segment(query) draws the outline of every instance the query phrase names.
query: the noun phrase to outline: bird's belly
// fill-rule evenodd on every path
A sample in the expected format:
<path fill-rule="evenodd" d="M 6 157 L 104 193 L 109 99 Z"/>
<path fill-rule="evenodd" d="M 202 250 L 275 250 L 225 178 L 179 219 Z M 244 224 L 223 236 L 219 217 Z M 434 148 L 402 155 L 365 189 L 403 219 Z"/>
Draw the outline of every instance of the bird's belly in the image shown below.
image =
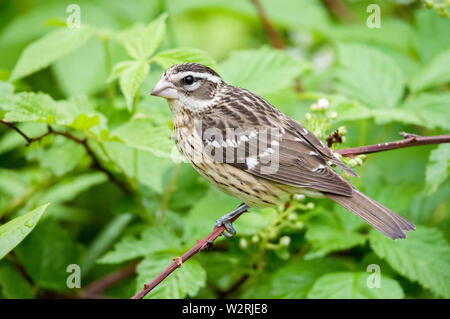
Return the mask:
<path fill-rule="evenodd" d="M 278 205 L 286 202 L 291 194 L 300 193 L 300 190 L 296 191 L 294 187 L 279 184 L 251 174 L 245 171 L 228 164 L 215 161 L 214 159 L 203 152 L 203 143 L 201 139 L 193 133 L 193 130 L 175 128 L 175 136 L 177 143 L 179 149 L 194 168 L 203 176 L 214 185 L 228 195 L 236 197 L 240 199 L 251 207 L 261 207 Z"/>

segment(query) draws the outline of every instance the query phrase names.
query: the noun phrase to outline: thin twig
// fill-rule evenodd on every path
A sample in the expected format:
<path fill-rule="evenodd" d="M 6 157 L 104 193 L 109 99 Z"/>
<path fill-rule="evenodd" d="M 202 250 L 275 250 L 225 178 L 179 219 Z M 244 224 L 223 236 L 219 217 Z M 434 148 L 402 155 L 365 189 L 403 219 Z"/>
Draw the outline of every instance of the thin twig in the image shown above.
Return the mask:
<path fill-rule="evenodd" d="M 176 269 L 182 266 L 183 263 L 201 250 L 207 249 L 213 246 L 213 242 L 224 232 L 225 228 L 223 225 L 216 228 L 207 236 L 202 240 L 197 240 L 197 243 L 180 257 L 174 259 L 173 263 L 170 265 L 154 279 L 140 291 L 134 296 L 130 299 L 142 299 L 146 295 Z M 241 215 L 246 211 L 244 211 L 232 218 L 231 222 L 233 222 Z"/>
<path fill-rule="evenodd" d="M 365 154 L 414 146 L 445 143 L 450 143 L 450 135 L 431 136 L 425 137 L 403 132 L 399 134 L 404 135 L 404 140 L 395 141 L 386 143 L 379 144 L 345 149 L 337 151 L 340 155 L 347 157 L 352 157 L 361 154 Z M 207 236 L 202 240 L 197 240 L 197 243 L 190 249 L 180 257 L 175 258 L 173 263 L 171 264 L 147 285 L 135 295 L 131 299 L 141 299 L 159 284 L 174 271 L 190 258 L 203 249 L 211 247 L 216 239 L 225 231 L 224 225 L 216 228 Z M 234 217 L 231 222 L 233 222 L 243 214 L 242 213 Z"/>
<path fill-rule="evenodd" d="M 285 47 L 284 43 L 281 37 L 274 27 L 273 26 L 267 16 L 262 5 L 261 4 L 259 0 L 250 0 L 254 6 L 262 23 L 265 30 L 270 39 L 272 46 L 277 49 L 284 49 Z"/>
<path fill-rule="evenodd" d="M 450 143 L 450 135 L 426 136 L 420 136 L 408 133 L 403 132 L 399 133 L 405 138 L 404 139 L 390 142 L 382 143 L 371 145 L 345 149 L 336 151 L 338 153 L 343 156 L 350 157 L 354 157 L 355 155 L 366 154 L 408 147 L 433 144 Z"/>
<path fill-rule="evenodd" d="M 128 185 L 119 180 L 115 175 L 104 166 L 103 166 L 95 153 L 88 143 L 87 138 L 80 138 L 68 132 L 54 130 L 49 124 L 47 132 L 40 135 L 36 137 L 30 137 L 26 134 L 12 122 L 8 122 L 0 119 L 0 123 L 1 123 L 11 128 L 20 134 L 24 138 L 26 142 L 26 146 L 29 146 L 31 143 L 42 140 L 45 137 L 51 134 L 63 136 L 83 146 L 88 154 L 92 160 L 94 168 L 106 174 L 111 182 L 115 183 L 124 193 L 128 194 L 132 193 Z"/>
<path fill-rule="evenodd" d="M 356 22 L 357 20 L 355 15 L 342 0 L 323 0 L 323 1 L 325 5 L 332 14 L 340 19 L 344 22 L 350 23 L 352 22 Z"/>

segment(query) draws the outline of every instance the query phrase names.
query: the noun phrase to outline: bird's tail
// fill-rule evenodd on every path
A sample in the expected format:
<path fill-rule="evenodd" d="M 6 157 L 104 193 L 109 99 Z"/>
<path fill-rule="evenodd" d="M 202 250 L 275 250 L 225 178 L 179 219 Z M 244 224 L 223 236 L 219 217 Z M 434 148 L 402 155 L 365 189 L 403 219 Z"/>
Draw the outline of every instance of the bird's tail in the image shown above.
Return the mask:
<path fill-rule="evenodd" d="M 392 239 L 402 238 L 406 238 L 406 235 L 404 231 L 415 230 L 415 226 L 406 219 L 368 197 L 355 188 L 353 186 L 353 192 L 351 197 L 327 193 L 323 194 L 326 196 L 364 220 L 373 227 Z"/>

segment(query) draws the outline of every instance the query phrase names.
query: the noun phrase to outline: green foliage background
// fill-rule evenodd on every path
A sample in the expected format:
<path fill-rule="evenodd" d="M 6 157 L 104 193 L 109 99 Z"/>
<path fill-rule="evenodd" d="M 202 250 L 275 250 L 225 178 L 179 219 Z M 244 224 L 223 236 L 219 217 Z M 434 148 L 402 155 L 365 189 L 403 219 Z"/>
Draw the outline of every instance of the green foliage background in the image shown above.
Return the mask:
<path fill-rule="evenodd" d="M 0 120 L 11 122 L 32 138 L 45 133 L 48 126 L 84 140 L 107 170 L 131 191 L 126 193 L 96 168 L 84 145 L 61 135 L 49 134 L 25 147 L 25 139 L 4 124 L 0 126 L 0 296 L 4 298 L 68 297 L 77 294 L 91 298 L 83 289 L 108 274 L 136 264 L 136 273 L 101 292 L 104 296 L 129 298 L 171 262 L 212 230 L 215 219 L 239 205 L 238 200 L 219 193 L 180 158 L 171 139 L 171 116 L 165 101 L 148 95 L 165 68 L 175 63 L 193 61 L 213 66 L 230 84 L 241 86 L 260 94 L 285 113 L 308 126 L 323 139 L 340 126 L 347 126 L 346 142 L 340 148 L 398 140 L 400 130 L 423 135 L 449 134 L 450 126 L 450 23 L 444 2 L 434 1 L 383 1 L 345 0 L 346 12 L 334 12 L 318 0 L 262 0 L 262 4 L 287 46 L 285 50 L 273 50 L 250 0 L 76 1 L 81 9 L 81 28 L 68 29 L 65 23 L 71 12 L 65 12 L 71 1 L 14 0 L 0 2 Z M 219 239 L 212 250 L 201 252 L 185 264 L 147 296 L 153 298 L 450 298 L 450 255 L 449 182 L 450 144 L 410 148 L 374 154 L 348 161 L 362 177 L 351 181 L 361 190 L 415 223 L 418 231 L 409 233 L 406 240 L 391 241 L 331 201 L 296 198 L 287 211 L 280 208 L 253 210 L 234 223 L 239 235 L 229 240 Z M 381 29 L 371 29 L 366 26 L 368 4 L 377 2 L 381 8 Z M 69 289 L 66 284 L 68 264 L 81 265 L 81 289 Z M 368 266 L 374 264 L 381 266 L 381 288 L 367 288 Z M 326 98 L 331 103 L 327 110 L 317 110 L 317 99 Z"/>

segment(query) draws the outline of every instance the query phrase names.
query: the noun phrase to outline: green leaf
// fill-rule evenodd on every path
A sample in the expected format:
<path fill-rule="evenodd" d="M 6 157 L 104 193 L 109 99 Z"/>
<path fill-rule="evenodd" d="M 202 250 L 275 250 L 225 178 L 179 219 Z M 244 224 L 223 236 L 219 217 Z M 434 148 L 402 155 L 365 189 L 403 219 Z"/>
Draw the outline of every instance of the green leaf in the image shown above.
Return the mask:
<path fill-rule="evenodd" d="M 241 202 L 235 198 L 227 195 L 215 188 L 212 188 L 206 195 L 193 206 L 184 220 L 185 230 L 183 235 L 186 240 L 191 241 L 195 238 L 202 238 L 211 232 L 217 219 L 237 208 Z M 239 230 L 238 224 L 236 224 L 237 229 Z"/>
<path fill-rule="evenodd" d="M 418 91 L 434 87 L 443 84 L 450 83 L 450 49 L 439 54 L 432 59 L 413 79 L 410 84 L 411 89 L 414 91 Z"/>
<path fill-rule="evenodd" d="M 129 60 L 127 61 L 123 61 L 117 64 L 114 68 L 110 77 L 109 78 L 109 82 L 119 77 L 119 82 L 121 90 L 125 97 L 128 108 L 131 112 L 135 97 L 142 83 L 147 76 L 148 75 L 150 66 L 147 61 L 137 61 Z"/>
<path fill-rule="evenodd" d="M 109 252 L 98 260 L 96 261 L 99 263 L 109 264 L 120 263 L 140 257 L 146 256 L 151 254 L 169 249 L 181 248 L 181 243 L 179 238 L 168 228 L 164 226 L 157 226 L 155 227 L 147 228 L 137 237 L 129 235 L 124 237 L 114 246 L 113 250 Z"/>
<path fill-rule="evenodd" d="M 366 45 L 356 44 L 339 44 L 337 48 L 339 66 L 336 72 L 337 83 L 336 87 L 338 91 L 350 97 L 354 97 L 367 104 L 375 108 L 389 108 L 397 106 L 404 93 L 405 85 L 405 78 L 401 69 L 391 58 L 391 57 L 380 50 Z"/>
<path fill-rule="evenodd" d="M 148 187 L 154 191 L 161 194 L 164 192 L 164 186 L 163 181 L 164 173 L 175 164 L 166 157 L 156 156 L 154 152 L 150 152 L 141 150 L 140 147 L 135 148 L 121 141 L 122 142 L 105 142 L 104 146 L 109 156 L 113 158 L 116 164 L 129 176 L 136 176 L 139 183 Z"/>
<path fill-rule="evenodd" d="M 12 94 L 14 91 L 14 87 L 11 83 L 2 81 L 0 81 L 0 94 L 4 95 L 8 94 Z"/>
<path fill-rule="evenodd" d="M 417 50 L 422 61 L 425 62 L 429 61 L 438 53 L 450 48 L 450 34 L 448 31 L 450 28 L 450 19 L 440 16 L 436 10 L 423 9 L 415 11 L 414 17 L 417 33 L 415 44 L 416 50 Z"/>
<path fill-rule="evenodd" d="M 16 255 L 24 267 L 26 272 L 37 286 L 41 288 L 62 291 L 68 291 L 67 278 L 69 274 L 66 267 L 71 264 L 78 264 L 80 253 L 78 244 L 68 235 L 65 229 L 54 220 L 47 219 L 42 221 L 30 235 L 15 250 Z"/>
<path fill-rule="evenodd" d="M 254 278 L 253 282 L 249 282 L 248 288 L 240 298 L 264 298 L 277 299 L 281 298 L 290 299 L 296 299 L 305 298 L 317 279 L 321 276 L 332 271 L 343 271 L 347 268 L 343 262 L 337 259 L 331 258 L 314 259 L 305 261 L 297 258 L 284 265 L 275 271 Z"/>
<path fill-rule="evenodd" d="M 6 111 L 3 120 L 15 122 L 39 122 L 69 126 L 85 129 L 90 128 L 100 122 L 104 121 L 103 115 L 97 112 L 92 104 L 86 97 L 76 97 L 69 100 L 63 100 L 55 101 L 50 95 L 42 93 L 24 92 L 8 96 L 0 97 L 0 107 Z"/>
<path fill-rule="evenodd" d="M 313 287 L 308 294 L 308 298 L 317 299 L 402 299 L 404 295 L 403 291 L 398 282 L 388 277 L 381 275 L 379 288 L 375 287 L 369 288 L 367 281 L 370 273 L 361 272 L 357 273 L 351 272 L 338 272 L 324 275 L 315 282 Z"/>
<path fill-rule="evenodd" d="M 0 194 L 5 194 L 14 197 L 19 196 L 25 192 L 28 186 L 28 182 L 26 178 L 21 171 L 12 170 L 10 169 L 0 168 Z"/>
<path fill-rule="evenodd" d="M 388 261 L 392 268 L 402 275 L 413 281 L 417 281 L 424 287 L 445 298 L 450 298 L 450 247 L 439 230 L 431 228 L 426 228 L 418 226 L 415 232 L 408 233 L 408 239 L 394 241 L 373 230 L 370 235 L 370 244 L 375 253 L 380 257 Z"/>
<path fill-rule="evenodd" d="M 58 203 L 67 201 L 71 200 L 81 193 L 96 185 L 100 184 L 107 181 L 107 178 L 105 174 L 100 172 L 94 173 L 86 173 L 73 177 L 69 177 L 58 183 L 49 188 L 43 195 L 39 194 L 38 202 L 40 203 L 48 201 L 54 203 Z"/>
<path fill-rule="evenodd" d="M 155 62 L 162 66 L 162 68 L 166 69 L 176 64 L 183 63 L 197 63 L 205 65 L 210 67 L 214 69 L 216 67 L 216 63 L 214 59 L 206 52 L 198 49 L 190 48 L 178 48 L 174 49 L 163 51 L 159 53 L 152 58 Z"/>
<path fill-rule="evenodd" d="M 175 211 L 185 211 L 187 210 L 196 204 L 205 196 L 209 188 L 209 184 L 207 180 L 202 177 L 198 173 L 190 164 L 184 163 L 180 163 L 179 171 L 175 175 L 176 180 L 172 182 L 171 179 L 177 167 L 173 167 L 169 174 L 165 174 L 166 177 L 163 190 L 167 190 L 171 183 L 173 183 L 172 191 L 174 196 L 170 196 L 169 209 Z"/>
<path fill-rule="evenodd" d="M 229 58 L 219 65 L 220 74 L 225 81 L 230 84 L 247 89 L 258 94 L 266 94 L 280 90 L 294 85 L 294 79 L 304 72 L 306 68 L 306 62 L 298 60 L 288 55 L 287 53 L 266 47 L 262 48 L 232 52 Z"/>
<path fill-rule="evenodd" d="M 137 61 L 131 60 L 126 60 L 124 61 L 119 62 L 115 65 L 114 65 L 113 69 L 107 80 L 109 82 L 111 82 L 115 80 L 116 79 L 120 78 L 121 74 L 135 63 Z"/>
<path fill-rule="evenodd" d="M 353 120 L 373 118 L 376 123 L 381 125 L 392 122 L 397 122 L 422 126 L 433 129 L 440 128 L 448 129 L 450 118 L 445 110 L 446 106 L 450 101 L 450 95 L 442 93 L 438 94 L 427 94 L 423 93 L 418 95 L 412 96 L 404 102 L 397 108 L 370 108 L 363 105 L 359 102 L 355 100 L 350 100 L 338 95 L 332 95 L 328 97 L 331 103 L 331 109 L 337 111 L 340 120 Z"/>
<path fill-rule="evenodd" d="M 166 191 L 163 183 L 164 173 L 173 167 L 174 163 L 164 158 L 158 157 L 150 152 L 138 150 L 137 161 L 137 173 L 139 182 L 144 185 L 151 188 L 155 192 L 162 194 Z M 180 194 L 177 193 L 176 199 L 178 199 Z M 191 190 L 191 193 L 195 191 L 196 190 Z"/>
<path fill-rule="evenodd" d="M 70 125 L 70 127 L 72 127 L 78 130 L 85 131 L 86 131 L 99 124 L 100 120 L 98 115 L 88 116 L 84 114 L 79 114 Z"/>
<path fill-rule="evenodd" d="M 246 213 L 241 216 L 234 224 L 239 230 L 239 235 L 243 236 L 255 234 L 267 227 L 275 221 L 279 214 L 275 207 L 269 207 L 264 209 L 251 209 Z"/>
<path fill-rule="evenodd" d="M 436 191 L 440 184 L 441 184 L 448 178 L 450 166 L 450 144 L 441 144 L 430 153 L 429 162 L 426 169 L 426 189 L 428 195 Z"/>
<path fill-rule="evenodd" d="M 10 81 L 14 81 L 35 72 L 48 66 L 63 56 L 78 48 L 88 40 L 92 33 L 90 29 L 86 27 L 70 29 L 66 28 L 52 32 L 33 42 L 23 51 L 18 61 L 11 74 Z"/>
<path fill-rule="evenodd" d="M 165 34 L 165 22 L 167 18 L 167 14 L 163 14 L 147 26 L 140 24 L 136 25 L 129 29 L 122 32 L 117 35 L 117 39 L 122 43 L 130 57 L 134 58 L 136 60 L 145 60 L 157 49 Z"/>
<path fill-rule="evenodd" d="M 29 299 L 33 298 L 34 294 L 33 288 L 21 274 L 15 266 L 10 262 L 5 260 L 0 263 L 0 286 L 2 294 L 7 298 L 14 299 Z"/>
<path fill-rule="evenodd" d="M 105 251 L 120 234 L 123 230 L 129 223 L 132 219 L 133 215 L 126 213 L 128 214 L 121 214 L 112 218 L 112 219 L 102 230 L 98 235 L 91 243 L 86 255 L 81 265 L 82 274 L 84 277 L 88 274 L 98 257 L 105 252 Z"/>
<path fill-rule="evenodd" d="M 69 102 L 63 101 L 59 103 L 54 101 L 49 95 L 42 93 L 23 92 L 6 98 L 1 100 L 0 101 L 0 107 L 7 111 L 4 117 L 4 121 L 23 122 L 27 121 L 38 122 L 55 123 L 55 117 L 57 122 L 63 121 L 72 115 L 67 110 L 71 107 L 68 107 Z"/>
<path fill-rule="evenodd" d="M 198 292 L 206 283 L 206 272 L 196 259 L 191 259 L 182 264 L 182 266 L 169 276 L 145 297 L 148 298 L 175 299 L 185 298 L 187 296 L 194 297 Z M 140 290 L 160 273 L 172 262 L 173 255 L 167 254 L 150 254 L 137 267 L 137 291 Z"/>
<path fill-rule="evenodd" d="M 338 208 L 338 212 L 320 211 L 309 220 L 306 225 L 307 231 L 305 237 L 312 245 L 312 249 L 305 256 L 305 258 L 314 258 L 321 257 L 333 251 L 343 250 L 351 248 L 365 243 L 366 237 L 357 230 L 365 224 L 362 220 L 346 211 L 346 210 Z"/>
<path fill-rule="evenodd" d="M 47 207 L 48 207 L 49 203 L 47 203 L 21 216 L 15 218 L 7 223 L 0 226 L 0 260 L 20 243 L 34 228 Z"/>
<path fill-rule="evenodd" d="M 389 47 L 402 52 L 408 52 L 411 46 L 414 34 L 414 31 L 410 24 L 403 20 L 386 17 L 382 17 L 382 27 L 372 29 L 369 31 L 365 23 L 357 23 L 338 25 L 340 24 L 334 24 L 325 31 L 333 42 L 337 40 L 344 42 L 355 42 L 371 44 Z"/>
<path fill-rule="evenodd" d="M 67 97 L 81 95 L 95 94 L 102 91 L 106 88 L 106 79 L 110 70 L 106 70 L 105 61 L 105 49 L 102 42 L 106 40 L 99 41 L 98 37 L 91 37 L 84 45 L 59 59 L 52 65 L 52 72 L 57 80 L 58 86 L 65 95 Z M 113 46 L 108 47 L 111 52 L 111 59 L 115 62 L 116 52 L 120 49 L 119 45 Z M 83 10 L 89 10 L 85 8 L 83 3 Z"/>
<path fill-rule="evenodd" d="M 293 29 L 294 30 L 300 30 L 304 29 L 311 30 L 322 30 L 327 27 L 332 26 L 329 15 L 326 9 L 320 0 L 313 0 L 301 2 L 300 1 L 282 0 L 277 1 L 263 0 L 262 5 L 267 13 L 269 20 Z M 251 13 L 255 14 L 254 7 Z"/>
<path fill-rule="evenodd" d="M 137 120 L 128 122 L 112 131 L 112 135 L 116 136 L 122 140 L 125 144 L 138 149 L 150 152 L 160 157 L 168 158 L 172 158 L 172 153 L 176 148 L 174 141 L 171 139 L 172 133 L 167 125 L 154 127 L 151 122 L 144 120 Z"/>
<path fill-rule="evenodd" d="M 208 286 L 212 286 L 221 290 L 222 291 L 226 291 L 241 281 L 243 276 L 250 275 L 254 275 L 255 271 L 252 264 L 253 260 L 249 256 L 248 252 L 241 250 L 228 250 L 226 254 L 223 254 L 223 252 L 211 250 L 206 254 L 201 253 L 196 255 L 196 258 L 207 271 L 208 282 Z"/>
<path fill-rule="evenodd" d="M 37 144 L 33 145 L 34 149 L 30 149 L 26 157 L 28 161 L 38 160 L 42 168 L 46 168 L 52 171 L 57 176 L 61 176 L 73 170 L 79 164 L 85 153 L 84 147 L 59 135 L 52 144 L 48 148 L 44 148 L 40 145 Z"/>
<path fill-rule="evenodd" d="M 406 111 L 414 115 L 419 119 L 418 123 L 414 123 L 431 129 L 442 128 L 440 129 L 450 130 L 450 112 L 448 112 L 448 106 L 450 102 L 450 93 L 423 93 L 414 96 L 406 100 L 398 110 Z"/>

